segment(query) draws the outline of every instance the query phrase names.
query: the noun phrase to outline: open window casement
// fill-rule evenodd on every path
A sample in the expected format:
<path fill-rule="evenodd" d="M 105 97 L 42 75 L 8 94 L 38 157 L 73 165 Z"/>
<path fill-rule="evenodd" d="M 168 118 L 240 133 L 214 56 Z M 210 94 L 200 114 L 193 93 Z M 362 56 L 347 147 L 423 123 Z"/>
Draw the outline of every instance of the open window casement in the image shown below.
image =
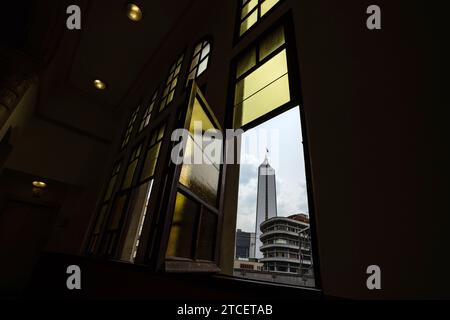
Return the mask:
<path fill-rule="evenodd" d="M 165 217 L 162 232 L 161 243 L 158 254 L 158 269 L 162 269 L 168 272 L 218 272 L 220 230 L 222 218 L 222 198 L 221 194 L 224 168 L 221 164 L 222 150 L 222 128 L 195 82 L 191 81 L 188 87 L 189 93 L 184 104 L 179 110 L 176 128 L 183 129 L 171 137 L 178 140 L 173 142 L 170 165 L 169 165 L 167 185 L 163 200 L 162 216 Z M 215 145 L 214 152 L 210 152 Z"/>

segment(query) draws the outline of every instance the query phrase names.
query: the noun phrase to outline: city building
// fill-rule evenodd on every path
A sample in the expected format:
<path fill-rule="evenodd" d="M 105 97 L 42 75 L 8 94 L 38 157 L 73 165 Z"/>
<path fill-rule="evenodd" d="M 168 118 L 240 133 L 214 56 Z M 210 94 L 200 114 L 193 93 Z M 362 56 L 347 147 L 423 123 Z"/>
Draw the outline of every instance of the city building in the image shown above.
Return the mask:
<path fill-rule="evenodd" d="M 262 258 L 262 254 L 260 249 L 262 244 L 260 239 L 261 235 L 260 224 L 268 219 L 278 216 L 277 215 L 276 182 L 275 171 L 270 165 L 268 161 L 267 152 L 264 161 L 258 168 L 258 183 L 257 192 L 256 215 L 256 224 L 255 226 L 256 242 L 254 257 L 258 258 Z"/>
<path fill-rule="evenodd" d="M 312 253 L 310 241 L 310 228 L 308 216 L 304 214 L 299 214 L 286 217 L 273 217 L 260 224 L 261 233 L 261 240 L 263 244 L 261 248 L 264 257 L 258 261 L 263 262 L 265 271 L 284 272 L 312 276 L 312 270 L 313 264 L 312 257 Z"/>
<path fill-rule="evenodd" d="M 234 275 L 236 276 L 240 276 L 245 277 L 246 273 L 250 271 L 263 271 L 263 263 L 260 262 L 255 259 L 243 259 L 245 260 L 240 259 L 236 259 L 234 262 Z"/>
<path fill-rule="evenodd" d="M 236 249 L 235 258 L 238 259 L 242 259 L 255 258 L 254 254 L 255 250 L 255 244 L 256 240 L 255 233 L 247 232 L 242 231 L 241 229 L 237 229 L 236 234 Z"/>

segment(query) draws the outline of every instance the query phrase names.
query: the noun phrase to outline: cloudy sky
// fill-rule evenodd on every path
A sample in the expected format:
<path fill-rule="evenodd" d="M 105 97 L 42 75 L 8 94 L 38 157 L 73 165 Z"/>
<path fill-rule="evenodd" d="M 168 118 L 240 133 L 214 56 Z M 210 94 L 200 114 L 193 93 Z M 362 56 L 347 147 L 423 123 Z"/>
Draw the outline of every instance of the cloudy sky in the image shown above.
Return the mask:
<path fill-rule="evenodd" d="M 239 187 L 238 209 L 237 228 L 249 232 L 255 232 L 257 184 L 257 174 L 258 166 L 263 162 L 267 147 L 269 151 L 269 163 L 275 169 L 277 196 L 277 206 L 278 216 L 287 216 L 299 213 L 308 213 L 304 160 L 299 113 L 298 108 L 294 108 L 244 133 L 241 152 L 241 163 Z"/>

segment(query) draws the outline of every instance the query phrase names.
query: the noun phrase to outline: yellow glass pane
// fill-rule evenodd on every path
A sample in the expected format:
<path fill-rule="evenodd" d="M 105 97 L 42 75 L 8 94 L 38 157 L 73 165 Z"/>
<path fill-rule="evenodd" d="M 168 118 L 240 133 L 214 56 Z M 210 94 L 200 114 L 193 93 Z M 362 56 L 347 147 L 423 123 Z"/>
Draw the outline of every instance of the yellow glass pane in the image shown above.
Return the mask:
<path fill-rule="evenodd" d="M 196 223 L 199 206 L 193 201 L 189 199 L 179 192 L 177 194 L 171 229 L 167 248 L 166 252 L 166 256 L 191 258 L 192 254 L 194 237 L 194 231 L 196 227 Z"/>
<path fill-rule="evenodd" d="M 243 74 L 251 68 L 256 64 L 256 51 L 257 50 L 254 49 L 250 50 L 242 56 L 239 60 L 237 64 L 236 78 L 240 77 Z"/>
<path fill-rule="evenodd" d="M 191 63 L 190 70 L 192 70 L 198 65 L 200 57 L 200 54 L 199 54 L 197 55 L 193 58 L 193 59 Z"/>
<path fill-rule="evenodd" d="M 165 126 L 162 126 L 159 130 L 157 134 L 157 140 L 161 140 L 163 138 L 165 129 Z"/>
<path fill-rule="evenodd" d="M 194 52 L 194 56 L 197 55 L 200 51 L 202 47 L 202 43 L 199 43 L 195 48 Z"/>
<path fill-rule="evenodd" d="M 261 41 L 260 46 L 260 55 L 259 59 L 262 60 L 270 54 L 285 43 L 284 28 L 283 26 L 280 26 L 273 32 L 268 35 Z"/>
<path fill-rule="evenodd" d="M 202 106 L 198 100 L 199 99 L 195 98 L 194 103 L 192 115 L 190 123 L 189 130 L 191 134 L 194 134 L 194 127 L 197 121 L 197 126 L 201 125 L 202 129 L 202 133 L 210 129 L 214 129 L 214 127 L 212 123 L 204 111 Z"/>
<path fill-rule="evenodd" d="M 258 0 L 250 0 L 242 9 L 241 19 L 243 19 L 251 10 L 257 6 L 258 2 Z"/>
<path fill-rule="evenodd" d="M 285 74 L 287 73 L 287 69 L 286 50 L 283 50 L 250 74 L 236 84 L 235 105 L 240 103 L 268 85 Z"/>
<path fill-rule="evenodd" d="M 173 99 L 175 90 L 171 91 L 167 99 L 167 103 L 166 104 L 170 103 Z"/>
<path fill-rule="evenodd" d="M 203 160 L 203 152 L 200 146 L 189 136 L 185 150 L 184 159 L 191 159 L 188 161 L 184 161 L 181 172 L 179 181 L 198 196 L 212 205 L 216 207 L 216 201 L 218 188 L 220 168 L 218 164 L 210 164 L 204 161 L 200 164 L 187 164 L 190 163 L 194 163 L 194 152 L 201 156 L 200 160 Z M 209 159 L 211 163 L 211 159 Z"/>
<path fill-rule="evenodd" d="M 170 91 L 171 90 L 174 88 L 175 88 L 176 84 L 177 84 L 178 78 L 175 78 L 172 83 L 170 87 Z"/>
<path fill-rule="evenodd" d="M 141 180 L 144 180 L 154 175 L 155 170 L 159 153 L 161 142 L 159 142 L 150 149 L 148 151 L 145 159 L 144 166 L 141 176 Z"/>
<path fill-rule="evenodd" d="M 122 189 L 126 189 L 130 187 L 132 183 L 134 174 L 138 161 L 139 160 L 136 160 L 129 164 L 124 180 L 123 184 Z"/>
<path fill-rule="evenodd" d="M 235 108 L 235 129 L 250 122 L 286 103 L 290 101 L 290 95 L 288 74 L 286 74 L 265 88 L 244 101 L 242 104 L 238 104 Z"/>
<path fill-rule="evenodd" d="M 116 200 L 115 204 L 113 209 L 111 222 L 109 228 L 109 230 L 113 230 L 118 229 L 120 222 L 122 216 L 125 208 L 126 200 L 126 196 L 124 195 Z"/>
<path fill-rule="evenodd" d="M 279 0 L 265 0 L 261 5 L 261 16 L 265 15 L 275 4 L 279 2 Z"/>
<path fill-rule="evenodd" d="M 240 28 L 240 35 L 244 34 L 246 31 L 256 23 L 258 18 L 257 14 L 257 10 L 256 10 L 242 22 Z"/>

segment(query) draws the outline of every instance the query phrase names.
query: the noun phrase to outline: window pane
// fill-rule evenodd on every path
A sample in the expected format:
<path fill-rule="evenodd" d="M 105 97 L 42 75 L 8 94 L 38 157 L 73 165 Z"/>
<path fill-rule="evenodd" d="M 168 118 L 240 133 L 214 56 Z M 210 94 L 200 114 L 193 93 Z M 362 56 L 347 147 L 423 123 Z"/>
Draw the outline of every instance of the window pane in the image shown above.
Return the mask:
<path fill-rule="evenodd" d="M 203 164 L 183 164 L 180 176 L 180 183 L 181 183 L 188 188 L 198 196 L 212 205 L 216 207 L 216 201 L 219 179 L 219 165 L 202 163 Z M 189 137 L 185 152 L 185 158 L 193 159 L 194 147 L 198 153 L 198 154 L 202 154 L 202 149 L 195 143 L 191 137 Z"/>
<path fill-rule="evenodd" d="M 210 129 L 214 129 L 214 127 L 212 123 L 207 115 L 204 111 L 200 103 L 196 97 L 195 102 L 194 100 L 193 113 L 191 119 L 189 129 L 190 134 L 194 134 L 195 123 L 197 122 L 201 123 L 202 129 L 202 133 Z"/>
<path fill-rule="evenodd" d="M 159 153 L 161 142 L 158 143 L 148 150 L 145 160 L 143 170 L 141 176 L 141 181 L 146 179 L 149 178 L 154 175 L 155 170 Z"/>
<path fill-rule="evenodd" d="M 157 140 L 161 140 L 163 138 L 165 129 L 165 126 L 164 126 L 160 127 L 160 128 L 157 134 Z"/>
<path fill-rule="evenodd" d="M 265 15 L 275 4 L 279 2 L 279 0 L 265 0 L 261 5 L 261 16 Z"/>
<path fill-rule="evenodd" d="M 287 73 L 287 69 L 286 50 L 283 50 L 271 59 L 236 84 L 236 88 L 235 105 L 242 101 L 248 98 L 274 81 Z"/>
<path fill-rule="evenodd" d="M 122 189 L 126 189 L 130 187 L 133 181 L 134 174 L 138 161 L 136 160 L 129 164 L 123 183 Z"/>
<path fill-rule="evenodd" d="M 200 52 L 202 45 L 202 43 L 199 43 L 196 47 L 194 51 L 194 55 L 195 55 Z"/>
<path fill-rule="evenodd" d="M 172 224 L 170 233 L 166 256 L 192 258 L 193 244 L 195 240 L 195 232 L 198 213 L 199 209 L 199 205 L 182 194 L 177 192 L 177 194 Z"/>
<path fill-rule="evenodd" d="M 199 259 L 212 261 L 214 260 L 215 246 L 216 236 L 217 220 L 217 215 L 204 208 L 203 209 L 200 228 L 199 233 L 199 237 L 197 251 L 197 258 Z"/>
<path fill-rule="evenodd" d="M 144 221 L 146 214 L 147 209 L 147 205 L 151 192 L 153 179 L 150 182 L 143 184 L 137 189 L 132 202 L 131 200 L 130 216 L 130 220 L 126 234 L 125 240 L 121 256 L 121 259 L 124 260 L 134 262 L 134 254 L 137 248 L 137 244 L 141 233 L 142 225 Z"/>
<path fill-rule="evenodd" d="M 200 63 L 197 76 L 201 75 L 206 69 L 208 64 L 208 57 Z"/>
<path fill-rule="evenodd" d="M 278 48 L 285 43 L 284 30 L 283 26 L 281 26 L 264 38 L 260 44 L 260 60 L 262 60 L 277 49 Z"/>
<path fill-rule="evenodd" d="M 245 131 L 242 136 L 240 159 L 239 185 L 236 230 L 236 241 L 234 267 L 233 275 L 254 280 L 261 280 L 300 286 L 315 286 L 309 229 L 309 213 L 306 174 L 302 141 L 303 141 L 299 107 L 295 107 L 262 123 L 257 126 Z M 251 148 L 245 146 L 268 132 L 278 137 L 273 139 L 267 139 L 261 147 Z M 242 270 L 243 259 L 248 266 L 247 270 Z M 289 205 L 285 205 L 285 200 L 289 198 Z M 282 276 L 273 272 L 284 272 Z M 243 159 L 252 159 L 251 163 Z M 272 173 L 267 176 L 267 170 Z"/>
<path fill-rule="evenodd" d="M 206 131 L 214 128 L 212 123 L 204 111 L 197 98 L 195 100 L 193 108 L 193 113 L 189 127 L 190 135 L 188 139 L 184 156 L 185 160 L 181 171 L 180 182 L 200 197 L 215 207 L 219 178 L 220 168 L 218 163 L 212 159 L 208 158 L 209 162 L 204 161 L 206 156 L 203 151 L 204 146 L 201 146 L 194 142 L 195 123 L 201 123 L 202 127 L 202 134 Z M 187 164 L 190 163 L 194 163 L 194 151 L 196 155 L 200 155 L 201 164 Z M 208 144 L 211 142 L 205 142 Z"/>
<path fill-rule="evenodd" d="M 175 90 L 171 91 L 168 97 L 167 102 L 168 103 L 169 103 L 173 100 L 174 94 L 175 91 L 173 91 Z"/>
<path fill-rule="evenodd" d="M 290 101 L 290 96 L 288 74 L 285 75 L 249 98 L 242 103 L 236 106 L 235 111 L 235 127 L 237 128 L 250 122 L 265 114 Z"/>
<path fill-rule="evenodd" d="M 197 66 L 198 63 L 200 58 L 200 55 L 197 55 L 197 56 L 193 58 L 190 69 L 191 70 L 196 66 Z"/>
<path fill-rule="evenodd" d="M 238 78 L 239 77 L 251 68 L 256 64 L 256 51 L 253 49 L 249 51 L 240 59 L 239 60 L 237 64 L 237 73 L 236 77 Z"/>
<path fill-rule="evenodd" d="M 204 47 L 202 51 L 201 58 L 202 59 L 208 55 L 210 51 L 210 45 L 208 42 L 205 47 Z"/>
<path fill-rule="evenodd" d="M 242 35 L 244 33 L 252 26 L 257 22 L 257 10 L 254 11 L 254 12 L 241 23 L 240 30 L 240 35 Z"/>
<path fill-rule="evenodd" d="M 170 90 L 174 89 L 177 83 L 178 79 L 179 78 L 175 78 L 172 82 L 171 87 L 170 85 Z"/>
<path fill-rule="evenodd" d="M 188 80 L 191 79 L 195 79 L 197 69 L 195 69 L 189 74 L 188 79 Z"/>
<path fill-rule="evenodd" d="M 112 218 L 108 229 L 111 230 L 115 230 L 119 228 L 120 221 L 124 212 L 127 197 L 128 196 L 124 195 L 116 199 L 112 212 Z"/>
<path fill-rule="evenodd" d="M 241 19 L 243 19 L 251 10 L 257 6 L 258 2 L 258 0 L 250 0 L 242 9 Z"/>
<path fill-rule="evenodd" d="M 175 71 L 175 76 L 179 76 L 178 75 L 181 69 L 181 65 L 179 65 Z"/>

